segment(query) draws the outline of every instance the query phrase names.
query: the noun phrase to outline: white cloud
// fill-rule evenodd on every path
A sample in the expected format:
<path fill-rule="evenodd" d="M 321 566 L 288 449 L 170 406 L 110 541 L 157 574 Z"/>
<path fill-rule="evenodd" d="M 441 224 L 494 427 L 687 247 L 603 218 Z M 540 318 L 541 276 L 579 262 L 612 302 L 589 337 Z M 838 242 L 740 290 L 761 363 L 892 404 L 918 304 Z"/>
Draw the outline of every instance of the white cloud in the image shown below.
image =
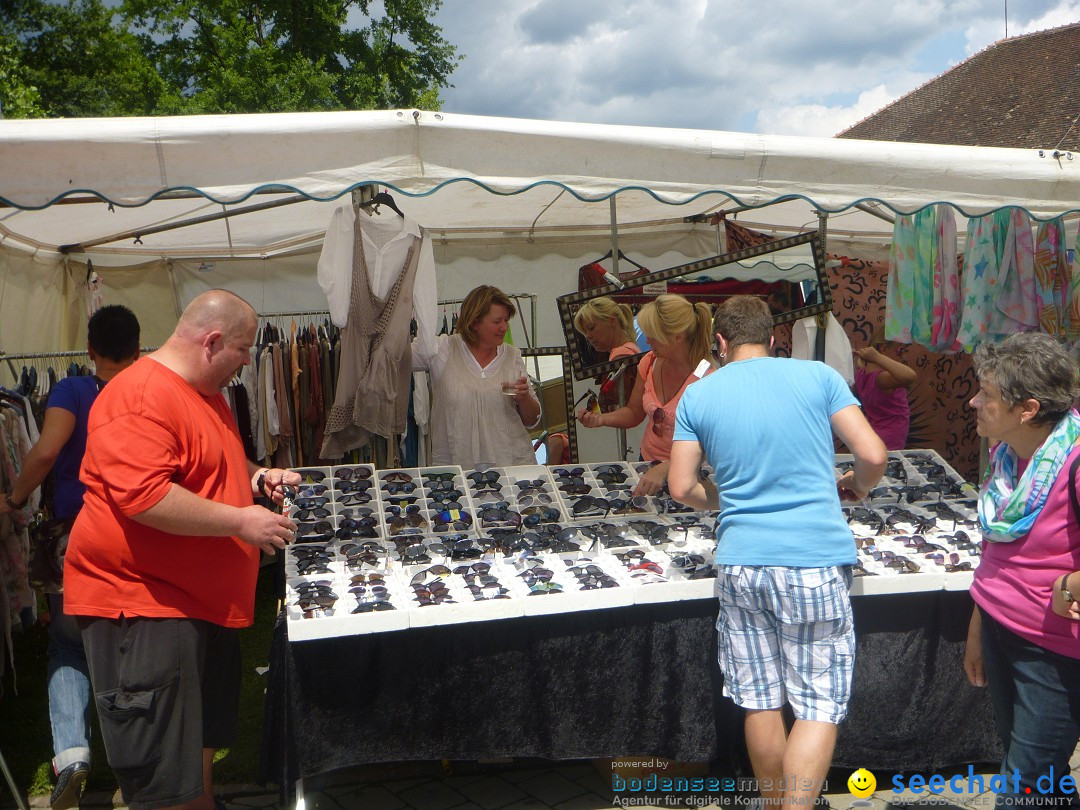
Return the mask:
<path fill-rule="evenodd" d="M 755 131 L 764 134 L 789 134 L 824 137 L 831 137 L 870 115 L 895 100 L 899 96 L 888 91 L 882 84 L 861 93 L 852 105 L 827 106 L 820 104 L 799 104 L 761 109 L 758 113 Z"/>
<path fill-rule="evenodd" d="M 466 58 L 451 78 L 456 87 L 443 93 L 445 111 L 574 121 L 801 134 L 833 135 L 969 55 L 1003 34 L 1002 0 L 909 0 L 902 4 L 884 4 L 877 0 L 654 0 L 468 0 L 447 0 L 435 21 Z M 1046 0 L 1010 0 L 1010 34 L 1080 20 L 1080 0 L 1060 0 L 1048 11 Z"/>

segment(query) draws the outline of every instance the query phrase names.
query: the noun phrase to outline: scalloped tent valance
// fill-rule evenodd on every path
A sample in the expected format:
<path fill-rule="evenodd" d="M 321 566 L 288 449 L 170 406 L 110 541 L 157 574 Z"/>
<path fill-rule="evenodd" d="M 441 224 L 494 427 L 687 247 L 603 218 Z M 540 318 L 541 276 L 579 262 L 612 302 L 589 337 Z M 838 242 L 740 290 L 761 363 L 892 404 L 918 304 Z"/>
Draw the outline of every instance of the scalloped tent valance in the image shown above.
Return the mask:
<path fill-rule="evenodd" d="M 1080 155 L 1044 151 L 811 138 L 493 118 L 404 110 L 130 119 L 0 120 L 0 204 L 0 239 L 9 246 L 44 251 L 219 211 L 224 207 L 300 197 L 297 203 L 133 240 L 80 252 L 95 257 L 111 253 L 154 255 L 263 255 L 300 249 L 320 241 L 332 201 L 362 184 L 379 183 L 406 197 L 410 215 L 443 238 L 551 237 L 610 227 L 610 198 L 615 195 L 619 228 L 649 227 L 736 206 L 758 207 L 791 200 L 744 216 L 794 230 L 817 226 L 814 209 L 830 213 L 830 229 L 888 237 L 891 228 L 853 206 L 874 202 L 894 213 L 910 213 L 937 202 L 948 202 L 969 217 L 1008 206 L 1021 206 L 1037 219 L 1080 213 Z M 70 206 L 89 197 L 107 201 Z"/>

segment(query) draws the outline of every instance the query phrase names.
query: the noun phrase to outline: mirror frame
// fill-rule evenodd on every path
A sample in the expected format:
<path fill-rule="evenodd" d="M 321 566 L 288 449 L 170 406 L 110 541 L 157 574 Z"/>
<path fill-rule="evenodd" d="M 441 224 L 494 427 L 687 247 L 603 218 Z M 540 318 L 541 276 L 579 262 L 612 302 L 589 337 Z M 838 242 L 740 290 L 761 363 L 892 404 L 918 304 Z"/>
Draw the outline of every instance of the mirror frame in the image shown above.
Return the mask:
<path fill-rule="evenodd" d="M 522 358 L 546 356 L 561 356 L 566 414 L 566 432 L 568 439 L 571 464 L 578 464 L 578 443 L 576 429 L 576 421 L 573 412 L 575 398 L 569 351 L 564 345 L 556 347 L 523 347 L 519 348 Z M 525 371 L 529 371 L 527 361 Z"/>
<path fill-rule="evenodd" d="M 652 283 L 668 281 L 703 270 L 745 259 L 753 258 L 806 244 L 810 245 L 819 289 L 818 303 L 774 316 L 773 326 L 832 311 L 831 291 L 825 273 L 825 256 L 821 235 L 817 230 L 781 239 L 634 277 L 620 286 L 610 284 L 560 296 L 556 299 L 574 375 L 578 381 L 599 376 L 640 359 L 641 353 L 625 358 L 584 366 L 573 325 L 573 312 L 571 308 L 594 298 L 624 293 Z"/>

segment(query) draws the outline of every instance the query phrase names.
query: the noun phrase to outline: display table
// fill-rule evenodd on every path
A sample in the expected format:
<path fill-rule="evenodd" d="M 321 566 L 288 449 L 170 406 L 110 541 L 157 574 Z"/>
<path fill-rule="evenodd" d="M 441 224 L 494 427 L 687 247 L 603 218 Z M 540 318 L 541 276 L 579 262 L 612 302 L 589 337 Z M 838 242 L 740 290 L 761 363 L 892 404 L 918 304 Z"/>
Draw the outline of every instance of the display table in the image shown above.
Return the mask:
<path fill-rule="evenodd" d="M 263 737 L 262 777 L 285 785 L 313 775 L 369 762 L 538 756 L 553 759 L 662 756 L 681 761 L 712 761 L 744 768 L 740 709 L 722 697 L 717 663 L 710 524 L 652 512 L 588 535 L 569 534 L 589 548 L 568 552 L 566 534 L 507 534 L 485 573 L 496 576 L 500 600 L 485 598 L 476 578 L 433 565 L 437 552 L 452 557 L 447 535 L 402 540 L 413 527 L 421 532 L 440 520 L 485 519 L 484 487 L 523 502 L 548 493 L 551 519 L 580 526 L 581 503 L 603 497 L 608 510 L 639 470 L 611 463 L 563 472 L 535 467 L 466 473 L 461 469 L 351 472 L 351 483 L 339 467 L 314 472 L 333 484 L 326 511 L 337 508 L 336 491 L 348 497 L 370 479 L 380 538 L 367 552 L 358 541 L 325 538 L 302 555 L 296 546 L 288 551 L 286 604 L 274 630 Z M 888 476 L 866 504 L 847 513 L 860 552 L 852 591 L 858 645 L 849 718 L 841 725 L 834 763 L 883 770 L 928 771 L 971 762 L 996 762 L 1001 754 L 986 690 L 969 686 L 963 671 L 964 643 L 972 607 L 967 591 L 979 552 L 963 529 L 973 530 L 968 486 L 935 455 L 924 451 L 891 454 Z M 617 586 L 581 590 L 571 574 L 586 554 Z M 464 508 L 454 514 L 439 515 L 440 492 L 457 486 Z M 550 569 L 530 590 L 522 584 L 532 580 L 530 563 Z M 451 598 L 433 597 L 442 582 Z M 469 582 L 478 601 L 455 578 Z"/>
<path fill-rule="evenodd" d="M 263 779 L 283 784 L 340 768 L 376 762 L 518 756 L 562 759 L 650 755 L 685 761 L 725 761 L 742 756 L 740 711 L 720 695 L 720 678 L 716 664 L 715 599 L 698 599 L 549 616 L 536 616 L 295 643 L 288 642 L 284 619 L 278 621 L 273 637 L 261 759 Z M 854 597 L 857 655 L 850 714 L 840 729 L 834 764 L 842 766 L 925 771 L 961 763 L 998 761 L 1001 754 L 986 691 L 969 686 L 962 670 L 963 650 L 971 604 L 966 592 L 938 592 Z"/>

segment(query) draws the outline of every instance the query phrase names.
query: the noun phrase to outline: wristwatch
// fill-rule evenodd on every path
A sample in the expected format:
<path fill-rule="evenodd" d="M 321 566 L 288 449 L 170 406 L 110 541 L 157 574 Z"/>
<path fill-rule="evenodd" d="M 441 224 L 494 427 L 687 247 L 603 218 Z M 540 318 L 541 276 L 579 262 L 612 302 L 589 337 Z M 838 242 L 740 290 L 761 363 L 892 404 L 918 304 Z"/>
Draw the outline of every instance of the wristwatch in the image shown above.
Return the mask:
<path fill-rule="evenodd" d="M 11 497 L 10 493 L 5 493 L 4 497 L 7 504 L 11 509 L 16 510 L 20 510 L 24 508 L 28 502 L 28 498 L 20 503 L 15 502 Z"/>
<path fill-rule="evenodd" d="M 1068 588 L 1068 578 L 1069 574 L 1067 574 L 1062 577 L 1060 584 L 1060 590 L 1062 597 L 1066 603 L 1072 603 L 1077 601 Z"/>

